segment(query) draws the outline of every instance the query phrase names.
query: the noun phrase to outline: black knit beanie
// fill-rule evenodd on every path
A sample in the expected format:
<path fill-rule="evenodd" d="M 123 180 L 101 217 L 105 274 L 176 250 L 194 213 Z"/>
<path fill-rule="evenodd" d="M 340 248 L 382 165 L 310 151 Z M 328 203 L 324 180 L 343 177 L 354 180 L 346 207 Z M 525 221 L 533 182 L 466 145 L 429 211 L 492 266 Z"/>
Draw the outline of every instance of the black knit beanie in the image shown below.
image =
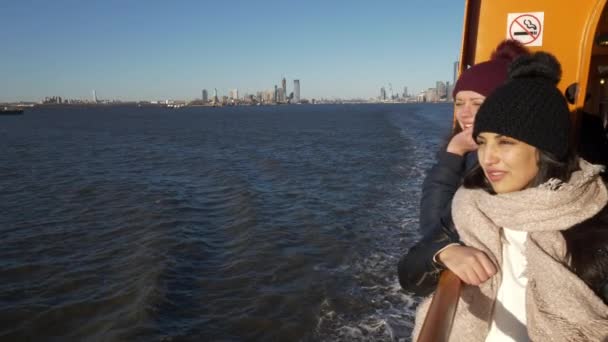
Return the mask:
<path fill-rule="evenodd" d="M 561 66 L 553 55 L 543 52 L 538 52 L 528 56 L 521 56 L 512 63 L 509 69 L 509 80 L 487 97 L 481 106 L 475 118 L 473 137 L 477 138 L 480 132 L 491 132 L 511 137 L 524 142 L 541 150 L 551 153 L 560 160 L 567 156 L 569 145 L 569 139 L 571 126 L 569 110 L 565 99 L 557 87 L 561 74 Z"/>

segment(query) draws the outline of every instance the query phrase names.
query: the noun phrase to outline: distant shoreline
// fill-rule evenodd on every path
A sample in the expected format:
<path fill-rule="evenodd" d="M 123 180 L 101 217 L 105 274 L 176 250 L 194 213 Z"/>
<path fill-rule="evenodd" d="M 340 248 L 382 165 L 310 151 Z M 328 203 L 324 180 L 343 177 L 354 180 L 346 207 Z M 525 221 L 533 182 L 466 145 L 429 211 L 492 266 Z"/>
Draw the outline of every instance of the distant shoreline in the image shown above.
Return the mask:
<path fill-rule="evenodd" d="M 162 103 L 130 102 L 108 103 L 20 103 L 0 103 L 0 107 L 5 107 L 25 109 L 30 108 L 85 108 L 89 107 L 93 108 L 110 107 L 125 107 L 158 108 L 178 109 L 183 108 L 188 108 L 192 107 L 199 108 L 244 107 L 271 106 L 295 106 L 312 105 L 335 104 L 368 104 L 372 105 L 377 104 L 418 104 L 425 103 L 432 104 L 449 103 L 452 101 L 424 102 L 404 102 L 390 101 L 382 102 L 360 101 L 343 101 L 338 100 L 334 101 L 320 101 L 313 103 L 292 104 L 282 103 L 256 104 L 250 104 L 246 103 L 217 105 L 207 104 L 170 104 Z"/>

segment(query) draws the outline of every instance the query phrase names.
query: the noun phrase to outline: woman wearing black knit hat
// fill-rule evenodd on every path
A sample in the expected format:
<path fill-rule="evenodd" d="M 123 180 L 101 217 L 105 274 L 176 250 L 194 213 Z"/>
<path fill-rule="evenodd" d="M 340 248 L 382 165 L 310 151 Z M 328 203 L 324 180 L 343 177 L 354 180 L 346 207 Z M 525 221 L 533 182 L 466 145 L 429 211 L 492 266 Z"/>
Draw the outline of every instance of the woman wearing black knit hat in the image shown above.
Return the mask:
<path fill-rule="evenodd" d="M 499 271 L 487 280 L 473 283 L 466 280 L 459 302 L 449 341 L 604 341 L 608 338 L 608 191 L 600 176 L 601 167 L 590 164 L 576 156 L 568 140 L 571 128 L 568 105 L 557 87 L 561 74 L 559 63 L 553 56 L 543 52 L 517 59 L 511 67 L 509 81 L 494 91 L 484 102 L 477 114 L 473 135 L 478 145 L 478 163 L 465 178 L 463 186 L 457 191 L 452 204 L 453 219 L 464 248 L 474 249 L 489 257 Z M 419 306 L 416 332 L 428 309 L 428 300 Z M 469 278 L 480 278 L 485 271 L 472 269 Z"/>

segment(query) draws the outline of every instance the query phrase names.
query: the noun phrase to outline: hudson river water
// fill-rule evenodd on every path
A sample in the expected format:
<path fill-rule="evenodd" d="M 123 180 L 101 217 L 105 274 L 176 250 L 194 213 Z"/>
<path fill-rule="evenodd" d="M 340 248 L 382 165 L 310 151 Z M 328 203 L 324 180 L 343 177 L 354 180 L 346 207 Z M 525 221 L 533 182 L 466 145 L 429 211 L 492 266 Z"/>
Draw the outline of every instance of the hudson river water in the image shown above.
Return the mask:
<path fill-rule="evenodd" d="M 337 105 L 169 109 L 125 107 L 61 108 L 35 108 L 20 116 L 0 118 L 0 341 L 408 341 L 417 299 L 400 290 L 395 269 L 399 257 L 417 238 L 417 219 L 421 182 L 451 124 L 451 104 L 407 104 L 399 105 Z"/>

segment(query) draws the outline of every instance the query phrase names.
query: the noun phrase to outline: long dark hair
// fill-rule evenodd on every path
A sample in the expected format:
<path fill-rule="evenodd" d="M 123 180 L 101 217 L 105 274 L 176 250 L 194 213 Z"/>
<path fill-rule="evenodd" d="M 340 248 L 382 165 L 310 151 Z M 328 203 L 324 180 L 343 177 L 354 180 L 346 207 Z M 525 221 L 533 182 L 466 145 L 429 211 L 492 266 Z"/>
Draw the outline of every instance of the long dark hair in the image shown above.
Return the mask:
<path fill-rule="evenodd" d="M 566 244 L 567 250 L 571 260 L 570 265 L 571 270 L 580 278 L 608 305 L 608 211 L 605 206 L 597 215 L 566 230 L 562 231 Z"/>

